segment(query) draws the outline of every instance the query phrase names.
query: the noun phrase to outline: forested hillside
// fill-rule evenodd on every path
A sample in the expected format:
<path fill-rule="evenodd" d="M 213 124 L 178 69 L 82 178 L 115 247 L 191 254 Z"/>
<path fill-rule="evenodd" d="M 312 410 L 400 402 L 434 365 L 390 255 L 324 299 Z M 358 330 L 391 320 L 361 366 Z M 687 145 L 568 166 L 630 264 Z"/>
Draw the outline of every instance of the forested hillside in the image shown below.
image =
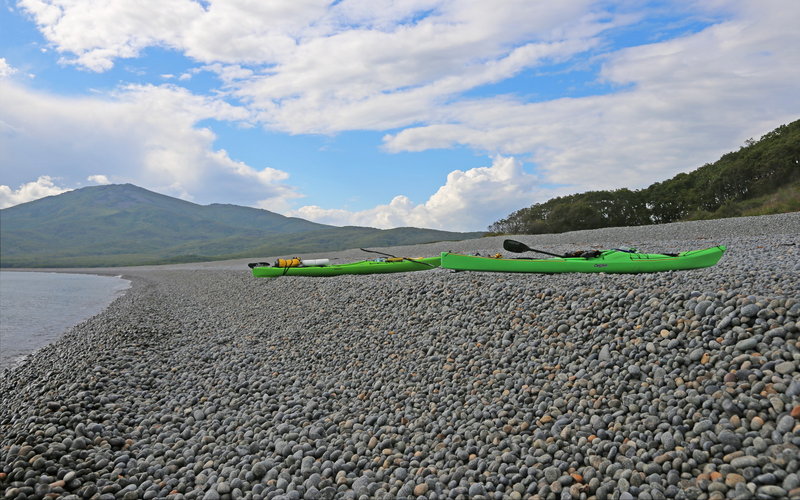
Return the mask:
<path fill-rule="evenodd" d="M 681 173 L 670 179 L 640 190 L 620 189 L 612 191 L 594 191 L 559 197 L 521 209 L 489 226 L 489 231 L 494 233 L 517 234 L 557 233 L 585 229 L 665 223 L 687 220 L 719 218 L 800 211 L 800 119 L 767 133 L 758 141 L 749 140 L 739 151 L 728 153 L 712 164 L 707 164 L 690 173 Z"/>

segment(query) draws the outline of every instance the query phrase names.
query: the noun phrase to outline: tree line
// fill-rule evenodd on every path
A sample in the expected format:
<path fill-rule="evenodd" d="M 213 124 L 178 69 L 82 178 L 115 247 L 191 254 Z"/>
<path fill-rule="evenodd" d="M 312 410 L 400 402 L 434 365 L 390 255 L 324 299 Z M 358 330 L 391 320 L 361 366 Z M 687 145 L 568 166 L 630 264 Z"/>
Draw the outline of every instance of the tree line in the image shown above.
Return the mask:
<path fill-rule="evenodd" d="M 689 173 L 681 173 L 666 181 L 658 182 L 640 190 L 620 189 L 608 191 L 593 191 L 558 197 L 518 210 L 489 226 L 490 233 L 512 234 L 531 234 L 554 233 L 597 228 L 667 223 L 685 220 L 728 217 L 742 215 L 738 205 L 745 201 L 768 195 L 795 183 L 793 198 L 796 203 L 800 185 L 800 119 L 767 133 L 757 141 L 750 139 L 738 151 L 725 154 L 718 161 L 703 166 Z"/>

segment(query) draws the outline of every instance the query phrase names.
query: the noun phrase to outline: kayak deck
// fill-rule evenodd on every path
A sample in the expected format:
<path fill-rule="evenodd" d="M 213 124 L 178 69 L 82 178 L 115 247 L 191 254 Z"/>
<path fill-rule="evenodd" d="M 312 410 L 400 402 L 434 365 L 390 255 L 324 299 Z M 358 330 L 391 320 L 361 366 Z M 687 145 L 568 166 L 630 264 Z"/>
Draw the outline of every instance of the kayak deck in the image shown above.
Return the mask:
<path fill-rule="evenodd" d="M 583 273 L 640 273 L 703 268 L 715 265 L 725 252 L 726 246 L 716 246 L 707 249 L 688 251 L 675 255 L 634 253 L 617 250 L 605 250 L 595 257 L 572 257 L 535 259 L 521 258 L 507 259 L 464 255 L 445 252 L 441 253 L 441 267 L 449 269 L 460 270 L 495 272 L 550 273 L 578 272 Z"/>
<path fill-rule="evenodd" d="M 252 267 L 252 273 L 254 277 L 304 276 L 313 277 L 327 277 L 345 275 L 383 274 L 388 273 L 421 271 L 439 267 L 442 257 L 430 257 L 428 258 L 406 258 L 401 261 L 389 262 L 378 260 L 368 260 L 344 264 L 338 264 L 318 267 L 314 266 L 308 267 L 280 267 L 258 266 Z"/>

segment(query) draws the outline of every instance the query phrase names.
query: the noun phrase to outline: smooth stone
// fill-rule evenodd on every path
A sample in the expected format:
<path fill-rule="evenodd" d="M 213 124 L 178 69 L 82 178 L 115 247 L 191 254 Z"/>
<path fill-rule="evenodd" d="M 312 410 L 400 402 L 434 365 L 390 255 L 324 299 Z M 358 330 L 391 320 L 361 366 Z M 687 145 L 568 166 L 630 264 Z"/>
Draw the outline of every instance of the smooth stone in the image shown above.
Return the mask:
<path fill-rule="evenodd" d="M 758 313 L 761 309 L 758 305 L 754 304 L 746 304 L 741 309 L 741 315 L 749 317 L 756 317 Z"/>
<path fill-rule="evenodd" d="M 745 351 L 750 350 L 754 348 L 758 345 L 758 340 L 754 338 L 748 338 L 737 342 L 735 346 L 735 350 L 740 351 Z"/>
<path fill-rule="evenodd" d="M 754 467 L 758 465 L 758 458 L 754 456 L 749 456 L 745 456 L 737 457 L 731 460 L 730 464 L 735 468 L 739 469 L 743 469 L 747 467 Z"/>
<path fill-rule="evenodd" d="M 777 424 L 776 429 L 779 433 L 784 434 L 791 432 L 795 425 L 796 421 L 791 415 L 784 415 L 778 420 Z"/>
<path fill-rule="evenodd" d="M 787 491 L 782 488 L 782 487 L 774 485 L 765 485 L 757 488 L 757 494 L 761 494 L 770 496 L 776 498 L 787 498 Z"/>
<path fill-rule="evenodd" d="M 486 495 L 486 490 L 483 484 L 479 483 L 474 483 L 469 486 L 468 493 L 469 497 L 474 498 L 474 497 Z"/>

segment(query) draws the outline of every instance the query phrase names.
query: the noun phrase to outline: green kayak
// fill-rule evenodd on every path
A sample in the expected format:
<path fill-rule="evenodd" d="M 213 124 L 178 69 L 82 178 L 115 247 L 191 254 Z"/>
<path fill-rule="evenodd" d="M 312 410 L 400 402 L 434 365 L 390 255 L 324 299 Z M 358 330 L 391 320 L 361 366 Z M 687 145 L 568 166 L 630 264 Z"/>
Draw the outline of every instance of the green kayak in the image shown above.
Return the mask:
<path fill-rule="evenodd" d="M 275 267 L 271 266 L 267 263 L 254 263 L 248 265 L 252 270 L 253 277 L 262 277 L 299 276 L 325 277 L 354 274 L 375 274 L 420 271 L 440 267 L 440 257 L 432 257 L 430 258 L 413 258 L 379 259 L 368 260 L 344 264 L 337 264 L 321 266 Z"/>
<path fill-rule="evenodd" d="M 456 270 L 499 272 L 542 273 L 564 273 L 568 272 L 591 273 L 639 273 L 694 269 L 714 266 L 726 250 L 726 246 L 716 246 L 706 249 L 682 252 L 678 254 L 647 254 L 614 249 L 597 252 L 589 257 L 517 258 L 498 258 L 464 255 L 445 252 L 441 254 L 441 267 Z"/>

